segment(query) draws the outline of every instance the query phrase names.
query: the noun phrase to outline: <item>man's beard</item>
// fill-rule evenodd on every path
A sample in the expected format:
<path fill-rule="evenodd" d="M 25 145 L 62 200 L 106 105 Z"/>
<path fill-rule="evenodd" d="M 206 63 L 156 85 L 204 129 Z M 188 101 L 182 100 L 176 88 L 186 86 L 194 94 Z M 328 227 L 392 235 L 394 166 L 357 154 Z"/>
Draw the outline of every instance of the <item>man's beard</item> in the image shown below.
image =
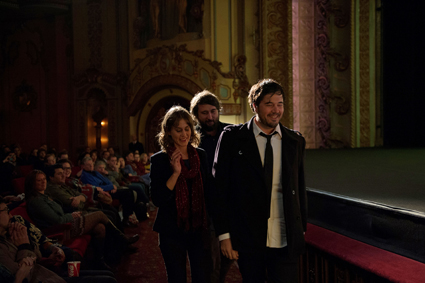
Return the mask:
<path fill-rule="evenodd" d="M 218 127 L 218 121 L 213 121 L 212 120 L 213 124 L 214 125 L 210 126 L 205 123 L 200 123 L 203 130 L 207 132 L 210 132 L 217 129 Z"/>

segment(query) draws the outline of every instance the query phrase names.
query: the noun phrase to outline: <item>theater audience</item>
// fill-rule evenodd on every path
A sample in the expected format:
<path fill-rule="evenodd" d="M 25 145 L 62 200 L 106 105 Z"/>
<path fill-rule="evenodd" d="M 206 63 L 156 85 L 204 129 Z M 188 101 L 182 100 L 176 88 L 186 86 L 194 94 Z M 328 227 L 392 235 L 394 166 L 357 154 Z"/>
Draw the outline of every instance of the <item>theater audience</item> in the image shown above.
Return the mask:
<path fill-rule="evenodd" d="M 79 193 L 83 193 L 87 197 L 86 202 L 86 207 L 96 207 L 100 209 L 105 213 L 115 226 L 117 226 L 121 231 L 123 230 L 118 212 L 111 204 L 112 202 L 112 198 L 108 193 L 103 191 L 100 187 L 96 187 L 89 184 L 83 184 L 80 179 L 72 176 L 71 175 L 72 162 L 68 160 L 60 160 L 58 163 L 62 165 L 63 173 L 65 177 L 65 184 L 70 188 L 75 191 Z"/>
<path fill-rule="evenodd" d="M 134 185 L 139 187 L 143 190 L 147 197 L 147 195 L 148 195 L 146 186 L 142 183 L 138 181 L 140 180 L 136 177 L 138 183 L 132 181 L 128 179 L 128 177 L 132 177 L 127 175 L 127 177 L 124 176 L 120 169 L 120 165 L 118 164 L 117 157 L 115 156 L 111 156 L 106 167 L 107 172 L 108 170 L 108 175 L 112 176 L 120 185 L 126 187 L 133 188 Z M 124 165 L 124 161 L 121 157 L 122 161 L 123 166 Z"/>
<path fill-rule="evenodd" d="M 132 176 L 138 176 L 140 180 L 140 181 L 149 186 L 150 184 L 150 177 L 149 175 L 145 173 L 144 168 L 140 170 L 134 160 L 134 154 L 131 152 L 127 152 L 124 154 L 126 167 L 122 170 L 127 174 L 128 174 Z"/>
<path fill-rule="evenodd" d="M 101 188 L 105 191 L 110 193 L 113 199 L 117 199 L 121 202 L 123 209 L 123 226 L 131 226 L 131 222 L 129 222 L 129 216 L 133 214 L 134 208 L 134 200 L 133 192 L 129 190 L 122 189 L 118 190 L 118 189 L 108 178 L 104 176 L 100 173 L 94 170 L 94 165 L 92 159 L 89 157 L 85 157 L 82 162 L 83 171 L 81 175 L 81 181 L 85 184 L 89 184 Z"/>
<path fill-rule="evenodd" d="M 62 206 L 64 212 L 71 213 L 75 211 L 80 211 L 84 215 L 90 212 L 100 211 L 108 217 L 110 221 L 106 227 L 108 232 L 117 239 L 127 244 L 133 243 L 139 239 L 138 235 L 130 239 L 125 236 L 116 226 L 120 221 L 119 215 L 110 210 L 103 210 L 93 207 L 89 207 L 86 201 L 87 197 L 83 194 L 66 185 L 65 182 L 66 176 L 62 167 L 62 164 L 55 164 L 57 165 L 51 166 L 47 169 L 49 181 L 46 190 L 46 194 Z M 105 192 L 101 191 L 98 193 L 104 194 Z"/>
<path fill-rule="evenodd" d="M 27 203 L 27 212 L 40 228 L 49 227 L 59 224 L 71 223 L 72 227 L 70 233 L 72 238 L 85 234 L 90 234 L 93 238 L 92 242 L 94 250 L 94 255 L 95 259 L 93 263 L 94 269 L 110 270 L 110 267 L 105 263 L 104 258 L 105 227 L 109 222 L 108 218 L 100 211 L 90 213 L 83 215 L 79 210 L 71 213 L 65 213 L 60 205 L 54 201 L 45 193 L 47 184 L 46 177 L 43 171 L 34 170 L 26 177 L 25 184 L 25 195 Z"/>
<path fill-rule="evenodd" d="M 106 165 L 103 161 L 99 160 L 95 165 L 95 170 L 111 181 L 113 185 L 117 187 L 118 190 L 129 190 L 133 192 L 135 202 L 133 210 L 135 212 L 137 219 L 141 221 L 146 219 L 150 216 L 147 213 L 147 206 L 149 202 L 149 198 L 145 194 L 143 186 L 134 184 L 131 184 L 131 188 L 127 186 L 121 186 L 112 175 L 111 177 L 106 169 Z"/>

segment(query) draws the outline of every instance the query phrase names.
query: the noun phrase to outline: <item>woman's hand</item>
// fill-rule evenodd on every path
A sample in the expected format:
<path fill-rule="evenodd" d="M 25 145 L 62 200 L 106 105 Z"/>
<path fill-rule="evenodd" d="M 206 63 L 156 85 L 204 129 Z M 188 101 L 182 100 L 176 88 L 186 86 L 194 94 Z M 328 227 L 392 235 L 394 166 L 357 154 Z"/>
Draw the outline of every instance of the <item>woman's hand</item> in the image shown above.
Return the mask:
<path fill-rule="evenodd" d="M 23 258 L 19 264 L 19 268 L 16 274 L 15 275 L 15 282 L 22 282 L 29 274 L 35 263 L 35 257 L 25 257 L 27 258 Z"/>
<path fill-rule="evenodd" d="M 171 156 L 170 163 L 173 169 L 173 173 L 180 175 L 181 171 L 181 165 L 180 161 L 182 157 L 182 155 L 179 149 L 176 149 Z"/>
<path fill-rule="evenodd" d="M 81 216 L 81 212 L 79 211 L 74 211 L 76 212 L 72 212 L 72 215 L 73 219 L 76 219 L 80 217 Z"/>
<path fill-rule="evenodd" d="M 9 227 L 9 233 L 11 237 L 12 243 L 17 247 L 23 244 L 30 244 L 27 232 L 27 228 L 23 225 L 17 222 L 13 222 L 15 223 L 11 223 Z"/>

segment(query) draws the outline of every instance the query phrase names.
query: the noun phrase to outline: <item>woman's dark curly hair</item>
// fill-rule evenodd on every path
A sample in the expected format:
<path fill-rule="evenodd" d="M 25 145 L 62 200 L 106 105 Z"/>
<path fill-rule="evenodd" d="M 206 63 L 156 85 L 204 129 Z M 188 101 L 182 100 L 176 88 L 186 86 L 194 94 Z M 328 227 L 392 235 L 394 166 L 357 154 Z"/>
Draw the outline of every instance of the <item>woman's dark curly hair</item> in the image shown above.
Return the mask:
<path fill-rule="evenodd" d="M 161 146 L 162 151 L 166 152 L 167 148 L 175 144 L 174 143 L 169 133 L 173 127 L 177 127 L 181 119 L 185 120 L 191 129 L 190 143 L 193 147 L 197 147 L 200 143 L 200 135 L 195 129 L 195 123 L 191 114 L 184 108 L 180 106 L 174 106 L 169 109 L 165 115 L 161 124 L 161 129 L 157 136 L 159 145 Z"/>

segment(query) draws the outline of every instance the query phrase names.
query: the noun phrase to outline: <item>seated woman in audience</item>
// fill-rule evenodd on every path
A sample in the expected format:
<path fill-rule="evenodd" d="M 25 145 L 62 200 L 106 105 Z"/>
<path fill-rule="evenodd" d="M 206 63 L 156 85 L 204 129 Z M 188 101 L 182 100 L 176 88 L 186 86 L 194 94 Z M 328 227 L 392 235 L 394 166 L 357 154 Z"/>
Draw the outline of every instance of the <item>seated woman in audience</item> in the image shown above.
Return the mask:
<path fill-rule="evenodd" d="M 161 146 L 162 151 L 152 156 L 151 165 L 151 181 L 152 201 L 159 208 L 153 229 L 159 233 L 159 245 L 166 267 L 169 282 L 186 282 L 186 259 L 189 255 L 192 282 L 205 282 L 203 267 L 201 263 L 203 258 L 203 244 L 202 235 L 207 229 L 207 218 L 204 191 L 208 191 L 208 165 L 205 151 L 197 147 L 200 142 L 200 137 L 194 127 L 194 120 L 188 111 L 180 106 L 174 106 L 168 110 L 161 125 L 161 130 L 158 136 L 158 141 Z"/>
<path fill-rule="evenodd" d="M 45 173 L 39 170 L 34 170 L 26 177 L 25 184 L 25 195 L 27 203 L 27 212 L 40 228 L 49 227 L 59 224 L 72 223 L 71 233 L 71 237 L 77 237 L 83 234 L 89 234 L 93 237 L 92 244 L 93 242 L 96 269 L 110 269 L 104 261 L 104 252 L 105 226 L 109 221 L 105 214 L 99 211 L 82 215 L 80 211 L 76 211 L 72 213 L 65 213 L 60 205 L 54 201 L 45 194 L 47 183 Z"/>

